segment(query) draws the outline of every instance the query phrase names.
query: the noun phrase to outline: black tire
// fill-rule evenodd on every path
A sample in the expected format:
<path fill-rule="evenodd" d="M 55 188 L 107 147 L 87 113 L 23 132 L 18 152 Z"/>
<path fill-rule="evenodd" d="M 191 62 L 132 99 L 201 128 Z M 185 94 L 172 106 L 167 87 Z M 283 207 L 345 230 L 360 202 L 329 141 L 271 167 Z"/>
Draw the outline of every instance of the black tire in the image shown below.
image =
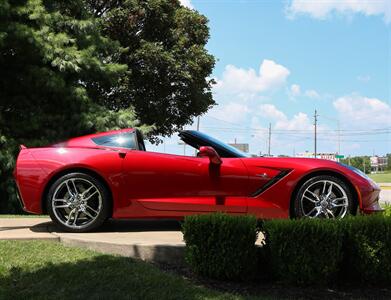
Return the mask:
<path fill-rule="evenodd" d="M 293 208 L 294 216 L 295 218 L 312 217 L 323 217 L 334 218 L 342 218 L 356 213 L 357 205 L 352 192 L 348 185 L 342 180 L 334 176 L 326 175 L 321 175 L 319 176 L 315 176 L 307 180 L 299 189 L 294 199 Z M 308 197 L 308 191 L 306 192 L 307 189 L 313 187 L 315 194 L 324 195 L 322 184 L 325 182 L 331 182 L 335 184 L 335 189 L 332 195 L 334 195 L 334 199 L 343 198 L 346 196 L 347 200 L 342 200 L 346 208 L 346 212 L 343 214 L 342 208 L 332 207 L 330 203 L 334 201 L 332 199 L 328 201 L 329 205 L 328 206 L 320 201 L 326 198 L 319 197 L 316 204 L 312 204 L 310 200 L 305 197 L 308 203 L 303 200 L 302 199 L 305 192 Z M 313 209 L 310 205 L 314 205 L 314 215 L 310 214 L 304 215 Z M 320 209 L 328 211 L 315 216 Z M 335 215 L 333 210 L 341 212 L 340 216 L 335 213 Z M 341 187 L 340 195 L 336 195 Z M 326 207 L 322 207 L 319 203 L 323 203 Z M 327 212 L 332 210 L 333 214 Z M 319 208 L 315 208 L 316 205 Z M 318 193 L 315 191 L 319 190 Z"/>
<path fill-rule="evenodd" d="M 109 216 L 111 207 L 110 194 L 107 188 L 101 181 L 90 175 L 79 172 L 73 172 L 65 175 L 56 180 L 49 188 L 47 199 L 47 210 L 53 222 L 63 231 L 76 233 L 93 231 L 102 225 Z M 73 179 L 76 184 L 76 190 L 83 188 L 83 183 L 93 185 L 94 187 L 93 191 L 96 189 L 98 193 L 96 193 L 90 201 L 94 201 L 95 203 L 84 202 L 88 204 L 83 207 L 85 212 L 81 211 L 79 207 L 76 208 L 73 216 L 76 220 L 76 224 L 72 224 L 66 225 L 66 221 L 71 219 L 71 214 L 68 215 L 68 219 L 66 218 L 67 210 L 71 210 L 74 208 L 54 208 L 53 202 L 54 204 L 53 198 L 55 194 L 62 192 L 68 199 L 67 201 L 61 200 L 60 201 L 65 203 L 65 205 L 69 205 L 69 198 L 71 198 L 68 185 Z M 79 225 L 78 227 L 76 213 L 88 220 L 87 212 L 88 213 L 95 218 L 90 218 L 90 222 L 84 221 L 87 223 Z M 95 205 L 91 210 L 84 207 L 89 205 Z M 95 215 L 92 211 L 98 212 Z M 84 193 L 77 193 L 80 195 Z"/>

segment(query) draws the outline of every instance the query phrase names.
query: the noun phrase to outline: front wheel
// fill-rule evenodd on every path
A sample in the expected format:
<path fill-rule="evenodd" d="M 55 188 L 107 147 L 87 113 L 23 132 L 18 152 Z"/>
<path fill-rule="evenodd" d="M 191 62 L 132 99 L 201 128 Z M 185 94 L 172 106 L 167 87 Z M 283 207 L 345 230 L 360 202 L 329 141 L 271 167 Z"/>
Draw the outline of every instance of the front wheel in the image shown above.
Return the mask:
<path fill-rule="evenodd" d="M 48 206 L 48 211 L 51 218 L 56 225 L 65 231 L 72 232 L 86 232 L 98 228 L 107 218 L 109 210 L 109 194 L 106 187 L 97 179 L 87 174 L 81 173 L 71 173 L 61 177 L 54 182 L 49 190 L 47 202 Z"/>
<path fill-rule="evenodd" d="M 315 176 L 304 183 L 299 190 L 295 199 L 294 206 L 295 217 L 302 218 L 300 217 L 319 218 L 343 218 L 350 214 L 354 214 L 355 210 L 355 204 L 352 193 L 346 183 L 338 178 L 331 176 L 324 175 L 322 176 Z"/>

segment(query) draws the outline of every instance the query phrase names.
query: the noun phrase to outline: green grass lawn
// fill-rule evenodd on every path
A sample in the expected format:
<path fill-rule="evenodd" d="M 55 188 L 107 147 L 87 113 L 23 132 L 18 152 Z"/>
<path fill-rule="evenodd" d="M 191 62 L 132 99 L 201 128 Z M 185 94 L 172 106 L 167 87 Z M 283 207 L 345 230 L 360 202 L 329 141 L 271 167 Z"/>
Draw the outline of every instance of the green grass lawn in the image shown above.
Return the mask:
<path fill-rule="evenodd" d="M 27 214 L 22 214 L 18 215 L 12 214 L 0 214 L 0 218 L 46 218 L 50 217 L 47 215 L 43 215 Z"/>
<path fill-rule="evenodd" d="M 391 183 L 391 172 L 387 172 L 385 173 L 371 174 L 367 175 L 375 181 L 375 182 L 380 183 Z"/>
<path fill-rule="evenodd" d="M 243 299 L 243 297 L 215 291 L 193 284 L 179 276 L 163 272 L 153 265 L 127 258 L 116 256 L 100 254 L 92 251 L 66 247 L 54 242 L 30 241 L 0 241 L 0 299 L 135 299 Z"/>

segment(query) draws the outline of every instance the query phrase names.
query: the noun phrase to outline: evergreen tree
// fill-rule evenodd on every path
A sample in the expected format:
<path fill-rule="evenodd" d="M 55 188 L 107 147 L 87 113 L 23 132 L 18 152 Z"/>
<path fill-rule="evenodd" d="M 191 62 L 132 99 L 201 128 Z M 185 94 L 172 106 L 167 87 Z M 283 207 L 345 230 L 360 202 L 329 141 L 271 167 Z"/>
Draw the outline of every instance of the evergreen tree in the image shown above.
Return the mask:
<path fill-rule="evenodd" d="M 0 0 L 0 7 L 0 211 L 15 211 L 17 204 L 12 177 L 12 172 L 19 144 L 30 146 L 44 145 L 85 133 L 109 128 L 128 127 L 138 124 L 131 106 L 109 112 L 104 102 L 94 98 L 98 89 L 109 89 L 127 69 L 126 65 L 118 64 L 118 55 L 122 50 L 118 43 L 112 41 L 101 34 L 95 18 L 85 9 L 85 4 L 80 0 Z"/>

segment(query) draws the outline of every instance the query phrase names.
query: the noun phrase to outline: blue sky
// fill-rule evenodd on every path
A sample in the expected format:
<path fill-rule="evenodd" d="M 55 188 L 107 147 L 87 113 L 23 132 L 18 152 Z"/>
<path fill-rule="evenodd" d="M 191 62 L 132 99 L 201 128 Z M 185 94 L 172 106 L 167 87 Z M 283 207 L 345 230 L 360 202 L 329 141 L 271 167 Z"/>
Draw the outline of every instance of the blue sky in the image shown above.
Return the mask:
<path fill-rule="evenodd" d="M 391 0 L 357 1 L 350 0 L 306 1 L 299 0 L 287 1 L 230 1 L 182 0 L 182 4 L 197 10 L 209 19 L 210 39 L 207 48 L 218 60 L 212 76 L 218 81 L 213 90 L 217 105 L 201 118 L 201 130 L 227 142 L 245 142 L 250 144 L 250 152 L 256 154 L 267 152 L 267 129 L 270 122 L 272 127 L 271 151 L 274 155 L 313 151 L 313 121 L 314 109 L 318 111 L 319 131 L 318 152 L 337 152 L 345 155 L 382 154 L 391 153 Z M 183 146 L 178 145 L 178 140 L 176 136 L 165 139 L 165 145 L 148 147 L 154 151 L 183 154 Z M 187 154 L 195 153 L 188 148 Z M 196 128 L 195 124 L 186 128 Z"/>

